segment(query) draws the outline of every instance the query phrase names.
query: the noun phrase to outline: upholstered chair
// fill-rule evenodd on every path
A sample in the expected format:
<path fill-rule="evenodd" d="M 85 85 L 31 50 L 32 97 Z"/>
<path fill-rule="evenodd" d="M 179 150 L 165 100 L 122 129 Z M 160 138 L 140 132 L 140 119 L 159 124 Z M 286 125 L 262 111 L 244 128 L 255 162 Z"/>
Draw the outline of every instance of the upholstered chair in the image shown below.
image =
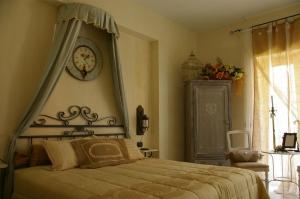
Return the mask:
<path fill-rule="evenodd" d="M 250 134 L 248 131 L 242 130 L 235 130 L 233 131 L 228 131 L 227 134 L 227 141 L 228 151 L 229 151 L 226 155 L 229 160 L 230 158 L 231 164 L 231 166 L 240 168 L 247 169 L 257 172 L 264 172 L 265 176 L 265 180 L 264 178 L 266 188 L 268 191 L 268 179 L 269 165 L 258 162 L 262 155 L 257 151 L 252 150 L 251 147 L 251 141 Z"/>

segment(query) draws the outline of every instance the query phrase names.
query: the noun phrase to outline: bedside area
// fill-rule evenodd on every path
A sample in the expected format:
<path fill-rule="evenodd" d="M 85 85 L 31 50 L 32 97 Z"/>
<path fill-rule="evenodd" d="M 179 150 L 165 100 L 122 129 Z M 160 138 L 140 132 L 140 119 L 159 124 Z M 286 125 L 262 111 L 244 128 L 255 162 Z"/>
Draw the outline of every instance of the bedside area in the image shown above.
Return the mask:
<path fill-rule="evenodd" d="M 6 165 L 1 159 L 0 161 L 0 199 L 2 198 L 3 192 L 3 183 L 4 185 L 3 180 L 4 171 L 7 167 L 7 163 Z"/>
<path fill-rule="evenodd" d="M 144 157 L 151 158 L 157 158 L 158 156 L 159 149 L 158 151 L 158 149 L 144 148 L 140 148 L 141 153 L 143 153 Z"/>

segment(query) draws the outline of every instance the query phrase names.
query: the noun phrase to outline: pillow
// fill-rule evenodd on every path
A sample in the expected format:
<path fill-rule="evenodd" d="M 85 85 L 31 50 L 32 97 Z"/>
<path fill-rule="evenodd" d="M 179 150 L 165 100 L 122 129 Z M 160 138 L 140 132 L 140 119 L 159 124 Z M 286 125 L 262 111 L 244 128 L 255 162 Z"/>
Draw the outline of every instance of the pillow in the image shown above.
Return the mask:
<path fill-rule="evenodd" d="M 54 141 L 50 140 L 46 140 L 45 142 L 44 140 L 44 146 L 49 158 L 50 158 L 52 165 L 52 169 L 55 170 L 64 170 L 74 168 L 79 166 L 77 158 L 73 148 L 72 149 L 71 141 L 73 140 Z"/>
<path fill-rule="evenodd" d="M 124 139 L 93 139 L 91 140 L 76 140 L 71 143 L 76 153 L 80 167 L 81 168 L 97 168 L 101 167 L 121 164 L 126 163 L 133 162 L 133 160 L 130 160 L 126 145 Z"/>
<path fill-rule="evenodd" d="M 124 139 L 126 147 L 127 147 L 127 150 L 129 155 L 129 159 L 132 160 L 138 160 L 143 159 L 145 158 L 143 154 L 141 153 L 136 144 L 133 140 L 129 139 Z"/>
<path fill-rule="evenodd" d="M 43 145 L 39 144 L 40 145 L 33 145 L 31 149 L 30 162 L 30 166 L 48 165 L 52 164 Z"/>
<path fill-rule="evenodd" d="M 236 151 L 232 151 L 228 154 L 228 158 L 233 162 L 257 162 L 260 157 L 258 151 L 246 150 L 234 150 Z"/>
<path fill-rule="evenodd" d="M 123 139 L 125 143 L 128 153 L 130 161 L 131 160 L 138 160 L 145 159 L 144 155 L 141 152 L 134 141 L 131 139 L 126 138 L 128 139 Z M 93 138 L 96 139 L 112 139 L 110 138 L 100 138 L 94 135 Z"/>
<path fill-rule="evenodd" d="M 28 155 L 23 154 L 16 152 L 14 158 L 14 168 L 17 169 L 21 168 L 25 168 L 29 166 L 29 159 Z"/>

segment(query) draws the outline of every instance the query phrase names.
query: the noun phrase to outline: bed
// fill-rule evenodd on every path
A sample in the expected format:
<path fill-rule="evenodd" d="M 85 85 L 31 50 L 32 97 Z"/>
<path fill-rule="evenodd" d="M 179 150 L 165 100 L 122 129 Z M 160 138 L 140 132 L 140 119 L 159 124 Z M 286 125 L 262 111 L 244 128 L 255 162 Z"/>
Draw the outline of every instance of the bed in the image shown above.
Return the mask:
<path fill-rule="evenodd" d="M 167 199 L 171 198 L 182 199 L 265 199 L 269 198 L 261 181 L 255 172 L 236 168 L 206 165 L 156 159 L 145 159 L 131 163 L 105 167 L 94 169 L 78 169 L 78 168 L 62 171 L 52 171 L 49 166 L 42 166 L 20 169 L 15 172 L 15 186 L 13 198 L 18 199 L 84 199 L 146 199 L 163 198 Z"/>
<path fill-rule="evenodd" d="M 15 170 L 13 198 L 18 199 L 141 199 L 153 199 L 157 198 L 170 199 L 269 199 L 268 195 L 262 182 L 255 172 L 238 168 L 207 165 L 150 158 L 145 159 L 133 140 L 125 138 L 122 134 L 96 135 L 90 128 L 101 127 L 110 128 L 119 126 L 112 117 L 103 117 L 108 120 L 108 125 L 95 125 L 94 122 L 104 120 L 94 113 L 87 107 L 71 106 L 68 113 L 58 112 L 59 118 L 43 115 L 43 117 L 64 123 L 62 125 L 50 124 L 44 119 L 39 119 L 30 127 L 46 128 L 75 127 L 75 131 L 65 132 L 61 135 L 50 135 L 20 136 L 19 139 L 27 139 L 30 146 L 30 166 Z M 88 125 L 72 125 L 68 122 L 79 116 L 86 121 Z M 37 138 L 42 145 L 33 143 Z M 87 133 L 83 137 L 82 131 Z"/>

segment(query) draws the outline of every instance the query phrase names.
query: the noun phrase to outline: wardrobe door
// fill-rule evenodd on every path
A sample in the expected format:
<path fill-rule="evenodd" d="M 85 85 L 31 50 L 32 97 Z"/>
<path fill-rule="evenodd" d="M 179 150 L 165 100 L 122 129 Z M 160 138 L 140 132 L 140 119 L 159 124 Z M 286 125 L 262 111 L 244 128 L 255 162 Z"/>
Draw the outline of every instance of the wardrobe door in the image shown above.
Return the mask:
<path fill-rule="evenodd" d="M 186 132 L 187 148 L 186 146 L 187 153 L 192 153 L 187 155 L 187 160 L 192 162 L 214 164 L 226 164 L 224 154 L 227 150 L 226 137 L 226 132 L 231 128 L 230 109 L 230 81 L 203 81 L 199 80 L 197 81 L 191 81 L 186 87 L 187 91 L 186 100 L 186 119 L 187 123 L 186 128 Z M 191 119 L 190 123 L 187 122 Z"/>
<path fill-rule="evenodd" d="M 218 85 L 199 85 L 194 87 L 193 97 L 195 101 L 193 106 L 194 122 L 195 126 L 194 127 L 195 153 L 196 157 L 200 157 L 204 155 L 208 155 L 212 156 L 217 155 L 223 155 L 226 150 L 226 133 L 229 129 L 230 121 L 229 122 L 228 103 L 228 94 L 226 86 Z"/>

